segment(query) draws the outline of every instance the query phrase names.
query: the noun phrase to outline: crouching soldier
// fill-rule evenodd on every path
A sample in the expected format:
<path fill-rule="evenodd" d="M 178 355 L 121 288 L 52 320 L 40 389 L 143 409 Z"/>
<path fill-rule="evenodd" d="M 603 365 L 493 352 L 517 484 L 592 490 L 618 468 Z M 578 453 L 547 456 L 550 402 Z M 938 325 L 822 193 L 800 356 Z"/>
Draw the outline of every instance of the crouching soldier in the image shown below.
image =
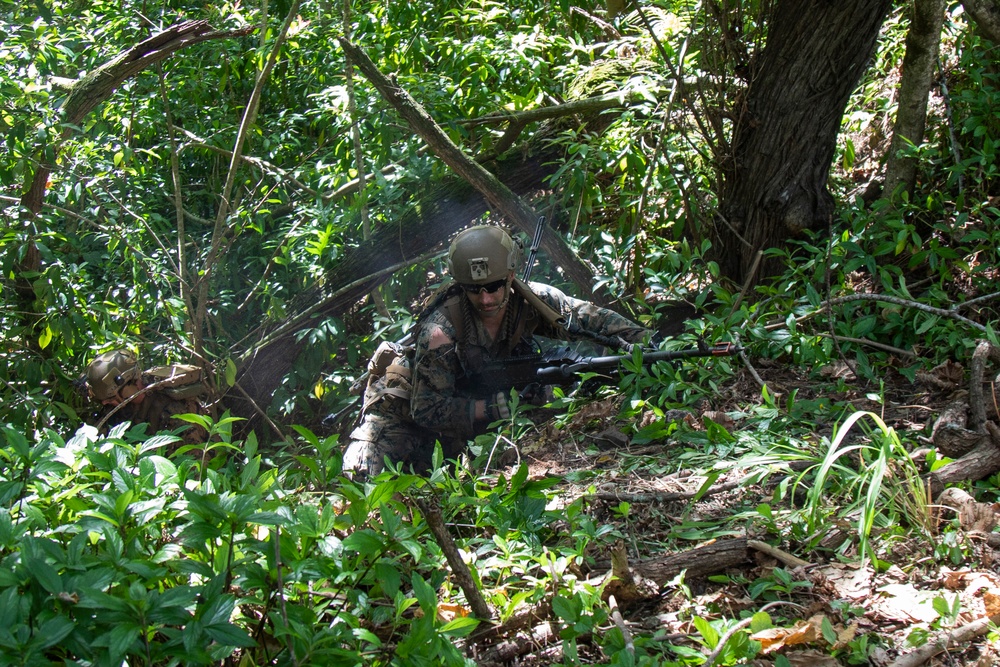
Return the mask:
<path fill-rule="evenodd" d="M 624 347 L 647 340 L 651 332 L 612 311 L 569 296 L 546 284 L 521 282 L 515 275 L 521 261 L 521 245 L 498 226 L 475 226 L 456 235 L 449 249 L 448 268 L 454 282 L 440 292 L 417 321 L 414 346 L 406 348 L 384 342 L 369 365 L 370 377 L 360 424 L 351 434 L 344 456 L 344 471 L 350 474 L 373 475 L 383 470 L 385 458 L 424 471 L 430 466 L 435 441 L 440 441 L 446 458 L 456 457 L 476 435 L 486 432 L 490 423 L 510 416 L 507 391 L 485 395 L 473 378 L 488 362 L 537 353 L 536 336 L 560 340 L 595 340 Z M 520 395 L 526 403 L 545 394 L 534 387 L 531 395 Z"/>
<path fill-rule="evenodd" d="M 150 435 L 163 430 L 173 430 L 185 427 L 180 436 L 185 444 L 203 444 L 208 438 L 203 427 L 175 418 L 182 413 L 208 414 L 209 410 L 198 400 L 208 395 L 207 387 L 201 379 L 201 369 L 195 366 L 177 364 L 142 370 L 135 355 L 128 350 L 120 349 L 102 354 L 88 365 L 84 378 L 89 397 L 103 406 L 96 424 L 99 431 L 127 421 L 133 424 L 146 423 Z"/>

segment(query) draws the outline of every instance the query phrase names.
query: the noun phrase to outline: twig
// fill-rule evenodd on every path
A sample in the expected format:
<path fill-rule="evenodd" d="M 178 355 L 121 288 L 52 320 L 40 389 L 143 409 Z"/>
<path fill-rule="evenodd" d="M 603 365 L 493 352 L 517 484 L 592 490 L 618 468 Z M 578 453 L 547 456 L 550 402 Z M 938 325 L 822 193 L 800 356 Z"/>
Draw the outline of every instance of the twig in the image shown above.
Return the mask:
<path fill-rule="evenodd" d="M 845 342 L 850 342 L 862 345 L 866 345 L 872 347 L 901 356 L 916 359 L 920 356 L 911 351 L 895 347 L 882 343 L 866 339 L 836 335 L 831 334 L 827 332 L 821 332 L 817 335 L 833 338 Z"/>
<path fill-rule="evenodd" d="M 862 300 L 879 301 L 916 309 L 931 313 L 939 316 L 957 320 L 979 331 L 986 333 L 986 327 L 953 311 L 934 307 L 915 301 L 887 295 L 867 293 L 859 293 L 830 299 L 822 305 L 828 307 L 853 301 Z"/>
<path fill-rule="evenodd" d="M 443 250 L 434 250 L 419 257 L 405 260 L 386 268 L 358 279 L 315 301 L 312 306 L 304 310 L 294 317 L 287 320 L 240 357 L 240 362 L 244 362 L 258 350 L 272 343 L 279 337 L 299 326 L 302 321 L 313 313 L 325 307 L 332 300 L 351 291 L 362 284 L 396 272 L 404 268 L 427 261 L 444 254 Z M 256 332 L 251 332 L 234 347 L 245 341 Z"/>
<path fill-rule="evenodd" d="M 634 655 L 635 651 L 634 642 L 631 634 L 620 612 L 617 601 L 614 595 L 609 596 L 609 607 L 611 611 L 612 619 L 623 635 L 625 649 L 629 654 Z"/>
<path fill-rule="evenodd" d="M 196 310 L 192 315 L 191 327 L 195 349 L 200 351 L 202 347 L 202 326 L 207 316 L 209 281 L 230 230 L 227 225 L 230 213 L 230 202 L 247 137 L 256 117 L 265 84 L 268 80 L 283 46 L 292 22 L 297 16 L 300 0 L 292 0 L 285 20 L 278 32 L 264 66 L 258 76 L 245 109 L 237 134 L 225 183 L 220 194 L 220 203 L 216 218 L 208 253 L 205 259 L 197 287 Z"/>
<path fill-rule="evenodd" d="M 665 502 L 690 499 L 699 496 L 699 492 L 673 492 L 642 494 L 607 492 L 593 494 L 591 497 L 608 501 L 623 501 L 631 503 L 642 503 Z M 738 488 L 746 478 L 742 478 L 735 481 L 713 486 L 700 495 L 700 497 L 706 497 Z"/>
<path fill-rule="evenodd" d="M 288 627 L 288 617 L 286 601 L 283 590 L 283 585 L 282 562 L 280 552 L 280 526 L 276 526 L 273 533 L 275 540 L 275 565 L 277 582 L 277 594 L 279 597 L 280 609 L 285 627 Z M 298 663 L 295 650 L 294 642 L 289 642 L 288 648 L 291 658 L 294 667 L 298 667 Z"/>
<path fill-rule="evenodd" d="M 887 667 L 918 667 L 945 650 L 951 645 L 968 641 L 986 634 L 995 625 L 1000 624 L 1000 614 L 989 617 L 985 617 L 949 631 L 940 633 L 932 640 L 912 652 L 899 657 L 893 662 Z"/>
<path fill-rule="evenodd" d="M 730 317 L 739 306 L 753 281 L 757 271 L 763 255 L 763 250 L 758 249 L 755 255 L 754 260 L 745 280 L 741 290 L 730 311 Z"/>
<path fill-rule="evenodd" d="M 439 506 L 434 502 L 429 503 L 419 498 L 414 498 L 415 503 L 423 514 L 426 522 L 443 552 L 451 568 L 453 575 L 465 594 L 467 600 L 475 616 L 483 620 L 491 620 L 493 615 L 489 607 L 483 598 L 474 581 L 467 565 L 462 558 L 443 521 Z"/>
<path fill-rule="evenodd" d="M 712 667 L 718 659 L 729 640 L 739 631 L 750 625 L 753 620 L 753 615 L 740 621 L 726 632 L 720 639 L 715 649 L 709 655 L 703 665 L 705 667 Z M 762 612 L 779 605 L 786 605 L 795 607 L 801 610 L 803 607 L 795 603 L 783 601 L 774 601 L 763 606 L 759 611 Z"/>
<path fill-rule="evenodd" d="M 118 412 L 134 400 L 170 382 L 173 382 L 176 378 L 172 376 L 146 386 L 116 405 L 96 424 L 95 428 L 100 431 L 106 423 L 108 419 Z"/>
<path fill-rule="evenodd" d="M 825 273 L 825 283 L 827 300 L 829 301 L 833 293 L 832 278 L 832 263 L 831 258 L 834 234 L 833 229 L 832 216 L 828 216 L 828 241 L 826 250 Z M 831 308 L 830 315 L 827 319 L 828 329 L 828 334 L 831 336 L 838 356 L 850 370 L 855 377 L 860 377 L 855 363 L 847 359 L 840 344 L 840 340 L 836 337 L 835 318 Z"/>
<path fill-rule="evenodd" d="M 964 308 L 1000 297 L 1000 292 L 995 292 L 971 299 L 967 301 L 955 304 L 949 310 L 958 312 L 957 311 Z"/>
<path fill-rule="evenodd" d="M 747 540 L 747 546 L 770 556 L 790 567 L 806 567 L 812 565 L 809 562 L 798 558 L 778 548 L 763 542 L 755 540 Z"/>

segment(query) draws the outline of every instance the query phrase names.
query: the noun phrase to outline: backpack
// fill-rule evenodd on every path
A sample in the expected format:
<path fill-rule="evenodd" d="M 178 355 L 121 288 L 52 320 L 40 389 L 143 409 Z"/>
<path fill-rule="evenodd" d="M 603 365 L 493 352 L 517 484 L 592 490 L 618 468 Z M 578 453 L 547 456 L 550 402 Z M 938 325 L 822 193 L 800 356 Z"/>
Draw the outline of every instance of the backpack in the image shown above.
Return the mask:
<path fill-rule="evenodd" d="M 206 393 L 207 388 L 201 380 L 201 367 L 181 363 L 168 366 L 159 366 L 144 371 L 145 383 L 148 386 L 155 384 L 157 390 L 172 398 L 179 400 L 198 397 Z"/>
<path fill-rule="evenodd" d="M 382 341 L 369 361 L 367 383 L 364 390 L 362 416 L 367 409 L 385 399 L 397 399 L 387 401 L 386 408 L 408 418 L 411 386 L 411 370 L 415 346 L 411 344 Z"/>

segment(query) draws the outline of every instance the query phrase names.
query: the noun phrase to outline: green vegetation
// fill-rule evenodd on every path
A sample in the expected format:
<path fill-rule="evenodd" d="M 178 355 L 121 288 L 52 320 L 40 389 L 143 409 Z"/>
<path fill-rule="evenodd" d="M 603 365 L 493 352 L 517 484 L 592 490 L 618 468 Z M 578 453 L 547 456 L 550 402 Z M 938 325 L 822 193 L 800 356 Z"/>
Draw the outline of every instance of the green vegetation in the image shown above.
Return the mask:
<path fill-rule="evenodd" d="M 163 3 L 0 0 L 0 258 L 0 663 L 20 665 L 394 665 L 555 664 L 734 665 L 761 657 L 784 666 L 805 644 L 843 665 L 863 664 L 907 645 L 920 646 L 982 611 L 937 583 L 943 568 L 984 569 L 987 539 L 938 507 L 927 480 L 955 459 L 933 448 L 931 422 L 955 396 L 925 379 L 950 360 L 968 366 L 979 341 L 1000 345 L 996 333 L 1000 232 L 996 157 L 1000 134 L 997 52 L 954 10 L 948 13 L 925 140 L 909 149 L 919 166 L 916 189 L 893 201 L 866 189 L 884 159 L 895 112 L 893 93 L 908 26 L 903 4 L 887 18 L 876 57 L 844 114 L 829 185 L 837 205 L 827 229 L 807 230 L 763 254 L 774 270 L 740 285 L 721 272 L 707 228 L 718 223 L 720 162 L 739 91 L 738 50 L 763 44 L 770 20 L 764 3 L 742 2 L 720 14 L 688 1 L 654 2 L 607 17 L 603 7 L 565 2 L 365 3 L 350 5 L 351 39 L 416 98 L 466 153 L 508 165 L 527 154 L 549 162 L 531 203 L 596 271 L 596 282 L 622 310 L 654 329 L 671 324 L 673 299 L 701 309 L 667 347 L 737 340 L 747 357 L 630 368 L 618 386 L 557 395 L 558 416 L 537 425 L 524 405 L 457 463 L 442 462 L 427 478 L 392 470 L 362 484 L 340 475 L 340 436 L 322 417 L 351 406 L 349 390 L 379 340 L 403 335 L 421 298 L 443 279 L 441 260 L 434 254 L 379 276 L 377 293 L 335 313 L 310 311 L 370 235 L 411 219 L 450 174 L 358 73 L 349 87 L 337 38 L 345 34 L 343 6 L 326 2 Z M 82 424 L 94 415 L 73 382 L 95 354 L 122 345 L 141 350 L 147 363 L 198 362 L 220 393 L 237 396 L 241 373 L 267 333 L 292 320 L 302 353 L 278 373 L 267 426 L 248 431 L 226 402 L 214 418 L 190 416 L 211 434 L 202 447 L 178 446 L 179 437 L 135 425 L 100 435 Z M 632 564 L 746 537 L 810 562 L 870 573 L 857 598 L 841 594 L 832 575 L 773 560 L 734 563 L 710 574 L 671 573 L 646 597 L 610 600 L 609 556 L 620 543 Z M 184 19 L 203 20 L 225 35 L 188 45 L 125 81 L 77 125 L 65 128 L 66 81 L 84 77 L 151 35 Z M 511 148 L 501 124 L 464 122 L 498 112 L 520 112 L 611 91 L 633 101 L 593 117 L 530 122 Z M 475 616 L 420 508 L 437 506 L 500 630 Z M 903 582 L 931 590 L 924 622 L 893 625 L 870 602 Z M 951 484 L 986 504 L 1000 498 L 1000 473 Z M 229 166 L 244 112 L 259 82 L 260 99 L 234 170 Z M 39 211 L 21 204 L 44 165 L 51 169 Z M 550 262 L 539 262 L 533 278 L 575 290 Z M 702 88 L 698 96 L 670 95 L 676 76 Z M 798 620 L 816 631 L 802 642 L 788 637 Z M 973 645 L 961 659 L 970 664 L 988 649 Z M 961 371 L 950 390 L 970 388 Z"/>

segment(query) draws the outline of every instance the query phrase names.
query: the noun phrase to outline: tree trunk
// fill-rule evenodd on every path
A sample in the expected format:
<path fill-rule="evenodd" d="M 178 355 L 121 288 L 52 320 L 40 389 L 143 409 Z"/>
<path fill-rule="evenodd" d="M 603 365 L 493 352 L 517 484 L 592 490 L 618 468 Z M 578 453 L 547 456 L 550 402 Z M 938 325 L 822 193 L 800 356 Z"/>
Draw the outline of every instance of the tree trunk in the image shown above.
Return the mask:
<path fill-rule="evenodd" d="M 713 235 L 715 256 L 724 275 L 737 283 L 743 283 L 753 264 L 757 251 L 783 246 L 786 240 L 806 230 L 826 227 L 835 205 L 826 187 L 842 114 L 873 53 L 881 26 L 892 4 L 891 0 L 779 0 L 772 16 L 767 44 L 756 58 L 744 107 L 734 121 L 731 158 L 721 166 L 720 213 Z M 779 273 L 782 265 L 774 260 L 764 260 L 759 277 Z"/>
<path fill-rule="evenodd" d="M 962 4 L 965 11 L 974 21 L 980 35 L 1000 45 L 1000 7 L 995 0 L 963 0 Z"/>
<path fill-rule="evenodd" d="M 939 54 L 940 38 L 946 7 L 946 0 L 915 0 L 911 22 L 906 41 L 906 50 L 902 66 L 897 115 L 887 162 L 883 187 L 883 196 L 896 197 L 904 192 L 912 194 L 916 179 L 916 159 L 911 157 L 905 158 L 898 154 L 910 144 L 918 145 L 923 141 L 928 97 L 933 81 L 934 68 Z"/>

